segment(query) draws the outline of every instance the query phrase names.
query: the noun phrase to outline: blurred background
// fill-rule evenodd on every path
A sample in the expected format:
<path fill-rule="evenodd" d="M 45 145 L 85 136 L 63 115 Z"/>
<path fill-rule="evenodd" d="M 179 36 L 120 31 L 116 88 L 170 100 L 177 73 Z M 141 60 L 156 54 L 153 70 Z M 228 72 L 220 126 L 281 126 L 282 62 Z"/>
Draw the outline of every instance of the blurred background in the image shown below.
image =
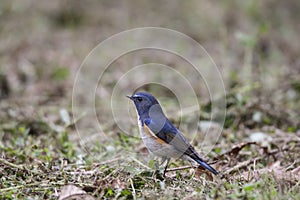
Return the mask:
<path fill-rule="evenodd" d="M 235 1 L 174 1 L 170 2 L 128 1 L 117 2 L 113 1 L 41 1 L 26 0 L 22 1 L 0 1 L 0 33 L 1 37 L 0 50 L 0 91 L 1 106 L 17 108 L 29 112 L 27 116 L 35 115 L 38 111 L 35 106 L 47 107 L 56 106 L 70 107 L 70 103 L 74 78 L 76 73 L 87 54 L 98 44 L 109 37 L 122 31 L 138 27 L 153 26 L 163 27 L 179 31 L 193 38 L 205 48 L 216 63 L 222 74 L 228 96 L 228 114 L 225 125 L 239 127 L 241 120 L 245 126 L 253 127 L 264 124 L 273 124 L 293 129 L 299 126 L 299 122 L 300 63 L 299 59 L 300 45 L 299 39 L 300 3 L 296 1 L 249 1 L 245 2 Z M 147 63 L 147 57 L 156 57 L 160 60 L 158 53 L 150 52 L 146 56 L 141 53 L 116 62 L 119 67 L 115 67 L 112 74 L 123 73 L 122 66 L 126 65 L 135 66 L 137 58 L 139 63 Z M 178 65 L 178 60 L 171 58 L 163 60 L 169 65 L 174 66 Z M 209 98 L 202 92 L 201 100 L 209 104 Z M 253 122 L 252 118 L 255 113 L 261 117 Z M 108 96 L 111 91 L 105 91 L 102 96 Z"/>
<path fill-rule="evenodd" d="M 227 112 L 224 123 L 224 130 L 213 150 L 208 156 L 212 158 L 223 153 L 238 143 L 251 140 L 265 142 L 270 149 L 275 148 L 276 158 L 267 152 L 262 166 L 267 166 L 279 159 L 285 167 L 299 164 L 299 151 L 296 146 L 300 127 L 300 25 L 300 1 L 258 0 L 246 1 L 232 0 L 220 1 L 214 0 L 162 1 L 130 0 L 116 1 L 106 0 L 102 1 L 90 0 L 53 0 L 49 1 L 27 0 L 1 0 L 0 5 L 0 146 L 2 157 L 14 163 L 33 163 L 40 161 L 51 164 L 49 168 L 60 165 L 62 157 L 72 164 L 92 164 L 95 157 L 89 157 L 88 152 L 93 152 L 98 161 L 121 157 L 136 164 L 136 169 L 127 168 L 135 164 L 126 164 L 123 176 L 141 169 L 141 165 L 127 153 L 138 152 L 139 160 L 143 160 L 147 151 L 138 137 L 137 123 L 133 119 L 122 118 L 129 121 L 134 137 L 129 137 L 109 118 L 112 114 L 102 101 L 110 98 L 113 89 L 119 78 L 134 66 L 154 61 L 184 71 L 186 63 L 177 56 L 151 50 L 132 53 L 118 58 L 107 71 L 102 81 L 105 87 L 99 88 L 95 104 L 98 109 L 97 116 L 102 123 L 102 133 L 95 138 L 88 135 L 78 135 L 72 120 L 72 93 L 76 74 L 85 58 L 96 45 L 113 35 L 129 29 L 150 26 L 172 29 L 186 34 L 202 45 L 217 65 L 225 84 L 226 96 L 220 96 L 221 101 L 225 99 Z M 142 85 L 141 89 L 151 92 L 157 96 L 173 122 L 177 125 L 183 122 L 182 130 L 188 132 L 190 126 L 196 123 L 200 130 L 207 128 L 207 124 L 197 124 L 199 120 L 206 122 L 210 120 L 212 102 L 206 87 L 198 76 L 193 76 L 191 71 L 186 71 L 193 88 L 197 89 L 197 97 L 201 108 L 200 117 L 193 115 L 193 111 L 183 110 L 182 114 L 178 110 L 180 105 L 173 92 L 160 85 L 154 84 Z M 230 159 L 235 161 L 220 161 L 219 168 L 229 168 L 237 163 L 262 155 L 254 146 L 250 151 Z M 135 90 L 130 83 L 125 83 L 124 96 Z M 200 133 L 193 141 L 197 151 L 203 138 Z M 130 108 L 130 113 L 134 113 L 133 105 L 124 97 L 126 108 Z M 87 132 L 95 132 L 88 123 L 81 126 Z M 83 114 L 74 120 L 79 123 L 84 122 L 86 116 L 79 110 Z M 289 149 L 290 154 L 281 153 L 282 145 Z M 218 122 L 220 117 L 216 112 L 212 121 Z M 215 74 L 210 74 L 209 80 L 215 80 Z M 205 60 L 199 60 L 200 65 L 206 65 Z M 85 145 L 91 141 L 95 142 L 93 146 Z M 92 70 L 86 77 L 95 75 Z M 108 174 L 113 170 L 107 167 Z M 150 193 L 157 190 L 150 188 Z M 193 49 L 188 50 L 193 55 Z M 110 55 L 111 51 L 104 54 Z"/>

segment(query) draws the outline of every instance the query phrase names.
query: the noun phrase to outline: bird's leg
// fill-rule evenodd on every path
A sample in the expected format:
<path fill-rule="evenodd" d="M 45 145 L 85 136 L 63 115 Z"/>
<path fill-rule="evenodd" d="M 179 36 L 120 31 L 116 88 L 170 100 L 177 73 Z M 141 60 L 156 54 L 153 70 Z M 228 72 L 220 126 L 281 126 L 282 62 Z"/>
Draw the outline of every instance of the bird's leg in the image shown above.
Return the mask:
<path fill-rule="evenodd" d="M 158 162 L 156 162 L 155 167 L 156 165 L 156 169 L 154 173 L 153 172 L 153 177 L 156 173 L 156 175 L 161 175 L 162 174 L 162 170 L 161 166 L 163 166 L 163 165 L 168 158 L 166 157 L 162 157 L 162 159 L 160 163 Z M 163 175 L 165 176 L 165 170 L 167 169 L 164 169 Z"/>
<path fill-rule="evenodd" d="M 160 166 L 164 164 L 164 163 L 167 159 L 167 157 L 162 157 L 162 159 L 160 165 Z"/>
<path fill-rule="evenodd" d="M 162 157 L 161 161 L 159 164 L 158 162 L 156 163 L 157 165 L 156 164 L 157 172 L 160 172 L 161 166 L 163 166 L 164 163 L 167 159 L 167 157 Z"/>
<path fill-rule="evenodd" d="M 165 158 L 167 159 L 167 163 L 164 170 L 163 176 L 165 177 L 165 174 L 168 166 L 171 158 Z"/>
<path fill-rule="evenodd" d="M 166 170 L 168 166 L 170 159 L 171 158 L 163 157 L 162 158 L 162 159 L 158 167 L 157 168 L 157 172 L 160 172 L 161 166 L 163 167 L 164 164 L 167 160 L 167 163 L 165 167 L 164 168 L 163 174 L 165 177 Z"/>

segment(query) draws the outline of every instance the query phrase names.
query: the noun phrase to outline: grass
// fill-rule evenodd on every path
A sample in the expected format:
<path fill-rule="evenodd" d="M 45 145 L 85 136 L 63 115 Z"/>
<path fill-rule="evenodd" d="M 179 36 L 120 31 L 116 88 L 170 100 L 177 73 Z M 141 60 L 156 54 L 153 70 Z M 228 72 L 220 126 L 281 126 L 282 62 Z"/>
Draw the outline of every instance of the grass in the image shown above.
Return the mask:
<path fill-rule="evenodd" d="M 299 176 L 296 172 L 292 174 L 292 169 L 299 164 L 299 143 L 292 133 L 272 133 L 277 135 L 277 141 L 272 142 L 269 149 L 254 142 L 235 145 L 237 140 L 230 141 L 225 137 L 221 140 L 226 140 L 226 144 L 217 144 L 215 148 L 219 155 L 216 159 L 218 168 L 221 173 L 219 177 L 211 177 L 195 169 L 187 169 L 168 172 L 165 178 L 155 172 L 154 160 L 150 160 L 148 165 L 137 152 L 137 149 L 143 148 L 139 139 L 122 134 L 111 134 L 112 140 L 101 145 L 92 147 L 87 153 L 79 143 L 70 142 L 69 136 L 74 128 L 66 127 L 62 132 L 57 132 L 48 127 L 46 122 L 38 121 L 35 125 L 36 131 L 30 131 L 33 122 L 29 123 L 10 124 L 2 125 L 2 140 L 1 147 L 2 157 L 0 161 L 1 171 L 1 187 L 0 191 L 1 197 L 6 199 L 39 198 L 57 198 L 61 189 L 64 185 L 74 185 L 96 198 L 123 198 L 127 199 L 146 198 L 160 198 L 164 199 L 173 198 L 183 198 L 238 199 L 242 198 L 251 199 L 299 199 L 299 180 L 295 177 Z M 185 164 L 174 160 L 170 167 L 176 168 Z M 291 165 L 289 170 L 281 166 L 272 167 L 278 160 L 285 166 Z M 115 147 L 107 152 L 109 146 Z M 290 138 L 285 134 L 291 134 Z"/>

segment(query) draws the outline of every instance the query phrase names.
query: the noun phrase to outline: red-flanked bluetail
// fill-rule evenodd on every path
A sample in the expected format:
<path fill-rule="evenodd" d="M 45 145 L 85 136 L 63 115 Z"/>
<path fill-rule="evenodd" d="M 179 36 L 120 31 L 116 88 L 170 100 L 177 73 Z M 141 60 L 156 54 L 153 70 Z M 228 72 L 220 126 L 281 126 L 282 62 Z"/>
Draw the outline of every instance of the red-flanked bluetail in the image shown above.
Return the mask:
<path fill-rule="evenodd" d="M 216 175 L 219 173 L 216 170 L 203 160 L 201 159 L 199 155 L 191 145 L 180 131 L 168 120 L 164 114 L 160 105 L 156 98 L 150 94 L 145 92 L 139 92 L 130 96 L 126 96 L 134 102 L 137 111 L 138 117 L 138 122 L 140 134 L 143 141 L 148 150 L 152 153 L 157 156 L 162 157 L 162 165 L 166 160 L 167 162 L 164 173 L 165 174 L 168 165 L 171 158 L 181 158 L 195 161 L 202 167 L 208 170 L 212 173 Z"/>

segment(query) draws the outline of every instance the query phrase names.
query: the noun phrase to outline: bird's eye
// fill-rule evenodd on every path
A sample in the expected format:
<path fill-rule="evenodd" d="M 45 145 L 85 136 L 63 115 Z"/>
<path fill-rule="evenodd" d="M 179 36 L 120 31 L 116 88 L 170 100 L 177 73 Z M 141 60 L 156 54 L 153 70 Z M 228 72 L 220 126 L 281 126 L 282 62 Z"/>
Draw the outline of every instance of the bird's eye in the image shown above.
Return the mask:
<path fill-rule="evenodd" d="M 143 101 L 143 98 L 141 97 L 137 97 L 137 99 L 139 102 Z"/>

